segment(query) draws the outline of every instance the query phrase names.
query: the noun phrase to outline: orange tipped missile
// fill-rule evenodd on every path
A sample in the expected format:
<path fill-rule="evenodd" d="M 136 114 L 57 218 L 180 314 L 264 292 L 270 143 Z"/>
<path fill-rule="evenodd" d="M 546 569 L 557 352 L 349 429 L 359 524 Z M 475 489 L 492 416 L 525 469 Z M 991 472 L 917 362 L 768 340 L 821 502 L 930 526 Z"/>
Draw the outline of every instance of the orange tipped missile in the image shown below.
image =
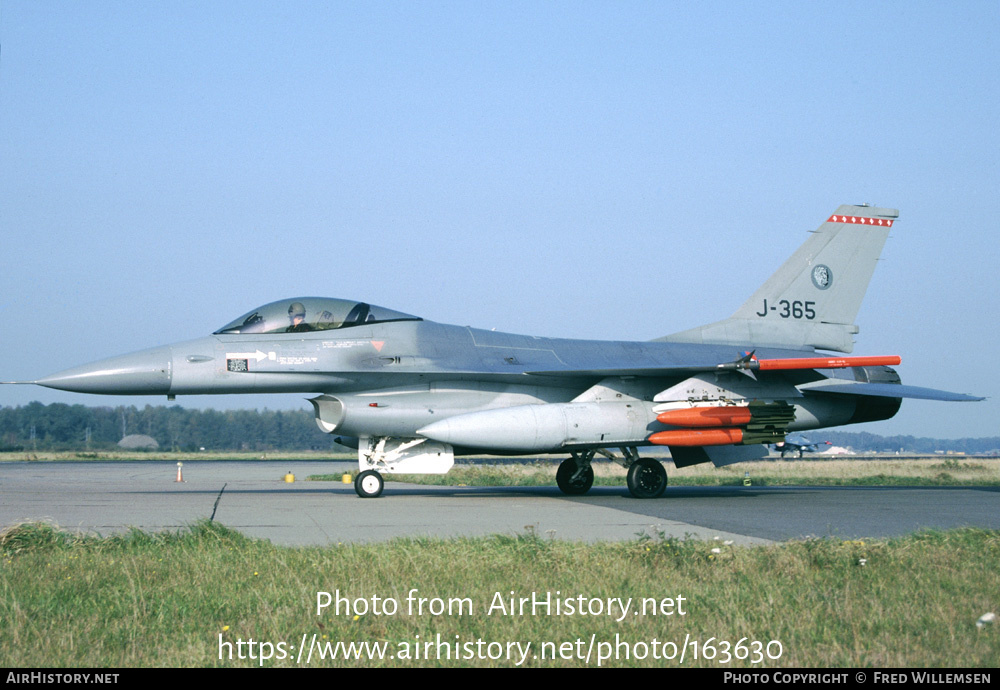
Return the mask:
<path fill-rule="evenodd" d="M 735 428 L 716 428 L 714 429 L 681 429 L 658 432 L 651 435 L 648 440 L 655 445 L 664 445 L 684 447 L 726 445 L 740 443 L 743 438 L 743 430 Z"/>
<path fill-rule="evenodd" d="M 857 357 L 809 358 L 751 360 L 751 362 L 756 361 L 757 366 L 753 367 L 763 371 L 768 370 L 828 369 L 868 366 L 899 365 L 902 359 L 898 356 L 861 356 Z"/>
<path fill-rule="evenodd" d="M 656 417 L 660 423 L 676 426 L 699 427 L 716 427 L 737 426 L 749 423 L 752 415 L 749 408 L 743 406 L 702 407 L 669 410 L 661 413 Z"/>

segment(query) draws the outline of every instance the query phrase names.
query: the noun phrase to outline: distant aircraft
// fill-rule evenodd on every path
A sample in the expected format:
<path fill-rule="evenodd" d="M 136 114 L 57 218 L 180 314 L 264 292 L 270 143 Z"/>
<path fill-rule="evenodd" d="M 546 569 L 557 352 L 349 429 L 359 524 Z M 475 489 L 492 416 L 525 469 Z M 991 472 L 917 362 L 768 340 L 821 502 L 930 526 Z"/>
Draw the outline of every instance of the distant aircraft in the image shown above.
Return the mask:
<path fill-rule="evenodd" d="M 557 484 L 565 494 L 582 495 L 592 487 L 594 454 L 610 455 L 628 468 L 627 485 L 633 497 L 648 498 L 662 496 L 668 481 L 660 460 L 639 456 L 639 447 L 666 446 L 677 468 L 710 461 L 718 466 L 765 457 L 768 444 L 781 443 L 790 432 L 887 419 L 897 413 L 903 397 L 960 402 L 982 398 L 902 385 L 893 366 L 900 357 L 843 357 L 817 351 L 852 352 L 856 316 L 897 210 L 864 206 L 842 206 L 728 319 L 646 342 L 569 340 L 510 334 L 443 324 L 362 302 L 312 297 L 286 299 L 255 308 L 206 337 L 128 354 L 59 372 L 31 383 L 62 390 L 103 394 L 164 395 L 309 392 L 319 428 L 358 448 L 360 471 L 354 486 L 360 497 L 378 497 L 383 489 L 383 473 L 446 473 L 460 454 L 569 454 L 557 468 Z"/>
<path fill-rule="evenodd" d="M 801 434 L 788 434 L 783 441 L 772 446 L 775 450 L 780 451 L 782 459 L 790 455 L 797 455 L 798 458 L 802 458 L 805 453 L 818 453 L 820 445 L 832 445 L 830 441 L 820 442 L 812 442 L 805 436 Z"/>

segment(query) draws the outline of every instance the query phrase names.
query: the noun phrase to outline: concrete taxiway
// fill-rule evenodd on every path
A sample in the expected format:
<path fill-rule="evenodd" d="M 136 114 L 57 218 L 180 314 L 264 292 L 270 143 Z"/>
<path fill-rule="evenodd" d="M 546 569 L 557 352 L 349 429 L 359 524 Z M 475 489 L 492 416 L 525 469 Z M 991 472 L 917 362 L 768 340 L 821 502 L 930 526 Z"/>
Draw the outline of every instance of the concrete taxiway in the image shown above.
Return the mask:
<path fill-rule="evenodd" d="M 1000 487 L 671 487 L 662 499 L 640 500 L 630 497 L 625 487 L 596 487 L 585 497 L 566 497 L 554 487 L 435 487 L 389 482 L 381 499 L 359 499 L 350 484 L 302 481 L 309 475 L 350 471 L 357 463 L 320 461 L 198 461 L 184 464 L 184 483 L 176 483 L 176 461 L 134 462 L 13 462 L 0 464 L 0 527 L 27 520 L 50 520 L 67 530 L 109 534 L 135 527 L 146 530 L 177 529 L 210 515 L 223 487 L 214 519 L 243 533 L 287 545 L 317 545 L 353 541 L 375 541 L 404 536 L 471 536 L 524 533 L 527 529 L 554 538 L 591 541 L 633 539 L 642 534 L 729 540 L 750 545 L 819 535 L 846 538 L 898 536 L 921 529 L 969 526 L 1000 529 Z M 297 476 L 296 483 L 283 483 L 282 476 L 289 471 Z"/>

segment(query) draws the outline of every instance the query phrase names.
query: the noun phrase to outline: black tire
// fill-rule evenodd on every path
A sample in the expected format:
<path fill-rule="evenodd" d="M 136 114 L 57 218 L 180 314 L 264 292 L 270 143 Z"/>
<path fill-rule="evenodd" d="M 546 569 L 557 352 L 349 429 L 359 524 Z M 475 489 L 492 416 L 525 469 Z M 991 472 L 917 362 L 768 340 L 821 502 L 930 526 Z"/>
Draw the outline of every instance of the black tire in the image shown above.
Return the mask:
<path fill-rule="evenodd" d="M 668 482 L 666 472 L 662 464 L 657 460 L 650 458 L 641 458 L 632 464 L 628 470 L 627 479 L 628 489 L 634 498 L 656 498 L 662 496 L 665 491 Z"/>
<path fill-rule="evenodd" d="M 358 474 L 354 484 L 357 495 L 362 498 L 376 498 L 381 495 L 384 487 L 384 482 L 381 476 L 377 471 L 371 470 L 367 470 Z"/>
<path fill-rule="evenodd" d="M 574 475 L 577 470 L 577 464 L 574 459 L 570 458 L 563 461 L 557 470 L 556 479 L 558 487 L 564 494 L 571 495 L 582 495 L 588 492 L 593 485 L 594 477 L 594 473 L 592 467 L 588 465 L 580 476 L 573 480 Z"/>

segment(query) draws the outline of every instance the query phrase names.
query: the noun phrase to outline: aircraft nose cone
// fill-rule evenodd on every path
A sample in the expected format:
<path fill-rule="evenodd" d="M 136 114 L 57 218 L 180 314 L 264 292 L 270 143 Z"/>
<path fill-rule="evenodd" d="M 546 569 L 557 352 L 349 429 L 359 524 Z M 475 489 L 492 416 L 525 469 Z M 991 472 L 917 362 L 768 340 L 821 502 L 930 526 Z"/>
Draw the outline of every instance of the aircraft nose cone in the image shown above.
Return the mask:
<path fill-rule="evenodd" d="M 167 394 L 170 388 L 172 367 L 172 350 L 168 347 L 160 347 L 110 358 L 65 370 L 36 381 L 38 385 L 61 390 L 85 393 L 120 395 L 139 394 Z"/>

